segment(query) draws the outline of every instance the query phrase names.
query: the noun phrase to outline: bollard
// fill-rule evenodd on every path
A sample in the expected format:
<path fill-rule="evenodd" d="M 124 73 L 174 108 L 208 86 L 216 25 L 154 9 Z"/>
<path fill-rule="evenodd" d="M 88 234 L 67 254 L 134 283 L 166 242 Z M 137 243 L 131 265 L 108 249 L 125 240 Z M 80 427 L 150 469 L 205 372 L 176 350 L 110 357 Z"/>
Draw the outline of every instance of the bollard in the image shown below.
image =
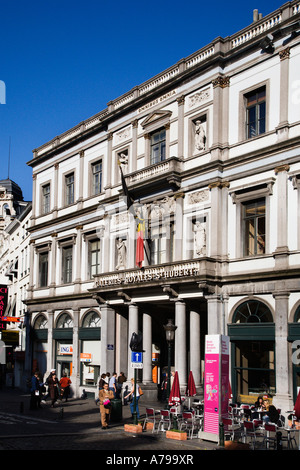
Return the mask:
<path fill-rule="evenodd" d="M 20 402 L 20 413 L 23 413 L 24 411 L 24 402 L 22 402 L 24 401 Z"/>
<path fill-rule="evenodd" d="M 64 409 L 61 405 L 60 410 L 60 419 L 63 419 L 64 413 Z"/>
<path fill-rule="evenodd" d="M 281 432 L 277 432 L 276 435 L 276 450 L 282 450 L 282 434 Z"/>
<path fill-rule="evenodd" d="M 224 447 L 224 425 L 221 421 L 221 423 L 219 423 L 219 447 Z"/>

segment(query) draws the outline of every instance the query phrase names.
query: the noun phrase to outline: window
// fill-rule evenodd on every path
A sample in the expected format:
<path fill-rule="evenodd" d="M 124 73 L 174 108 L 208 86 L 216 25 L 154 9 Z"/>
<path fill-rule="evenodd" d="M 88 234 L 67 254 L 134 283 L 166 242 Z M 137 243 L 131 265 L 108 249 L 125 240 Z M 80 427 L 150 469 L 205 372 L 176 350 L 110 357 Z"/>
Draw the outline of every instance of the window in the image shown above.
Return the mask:
<path fill-rule="evenodd" d="M 42 213 L 45 214 L 50 212 L 50 184 L 49 184 L 42 186 Z"/>
<path fill-rule="evenodd" d="M 93 311 L 91 312 L 89 312 L 84 319 L 83 324 L 83 328 L 99 328 L 101 325 L 101 319 L 98 313 Z"/>
<path fill-rule="evenodd" d="M 100 240 L 93 240 L 89 241 L 89 274 L 91 278 L 95 275 L 99 274 L 100 272 Z"/>
<path fill-rule="evenodd" d="M 166 158 L 166 133 L 165 129 L 161 129 L 151 135 L 151 145 L 150 162 L 151 164 L 155 164 L 165 160 Z"/>
<path fill-rule="evenodd" d="M 151 228 L 150 251 L 150 259 L 151 265 L 160 264 L 173 261 L 174 239 L 174 225 L 172 224 L 169 226 L 162 225 L 152 226 Z"/>
<path fill-rule="evenodd" d="M 44 252 L 46 253 L 40 253 L 39 256 L 39 286 L 42 287 L 47 287 L 48 285 L 48 252 Z"/>
<path fill-rule="evenodd" d="M 72 281 L 72 247 L 64 247 L 62 250 L 62 282 L 65 283 L 71 283 Z"/>
<path fill-rule="evenodd" d="M 92 165 L 92 187 L 93 195 L 97 195 L 97 194 L 101 193 L 102 189 L 102 161 L 100 161 Z"/>
<path fill-rule="evenodd" d="M 265 230 L 266 223 L 265 216 L 266 209 L 265 202 L 265 198 L 255 201 L 251 201 L 243 203 L 243 221 L 244 243 L 244 256 L 250 256 L 257 255 L 265 253 L 265 237 L 266 239 Z"/>
<path fill-rule="evenodd" d="M 63 313 L 59 318 L 57 322 L 57 328 L 73 328 L 73 321 L 71 317 L 68 313 Z"/>
<path fill-rule="evenodd" d="M 246 103 L 246 136 L 248 139 L 257 136 L 266 132 L 266 90 L 265 86 L 264 86 L 256 90 L 245 95 Z"/>
<path fill-rule="evenodd" d="M 65 177 L 66 189 L 66 204 L 69 205 L 74 203 L 74 173 L 70 174 Z"/>

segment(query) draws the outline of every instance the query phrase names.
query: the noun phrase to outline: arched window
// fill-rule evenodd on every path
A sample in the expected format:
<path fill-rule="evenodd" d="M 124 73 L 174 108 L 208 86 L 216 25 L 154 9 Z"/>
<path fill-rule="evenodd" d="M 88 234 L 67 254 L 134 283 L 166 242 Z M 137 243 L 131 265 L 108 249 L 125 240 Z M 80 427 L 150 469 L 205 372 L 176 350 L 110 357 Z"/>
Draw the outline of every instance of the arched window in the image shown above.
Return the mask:
<path fill-rule="evenodd" d="M 34 329 L 37 330 L 47 329 L 48 327 L 48 321 L 43 315 L 39 315 L 36 320 L 34 324 Z"/>
<path fill-rule="evenodd" d="M 83 328 L 99 328 L 101 325 L 101 319 L 98 313 L 94 311 L 92 311 L 88 313 L 84 319 L 82 324 Z"/>
<path fill-rule="evenodd" d="M 294 318 L 294 322 L 296 323 L 300 323 L 300 306 L 298 306 L 295 313 Z"/>
<path fill-rule="evenodd" d="M 59 318 L 57 324 L 57 328 L 72 328 L 73 326 L 73 321 L 71 317 L 68 313 L 63 313 Z"/>
<path fill-rule="evenodd" d="M 235 311 L 233 319 L 233 323 L 262 323 L 273 322 L 272 314 L 269 308 L 263 303 L 257 300 L 248 300 L 240 305 Z"/>

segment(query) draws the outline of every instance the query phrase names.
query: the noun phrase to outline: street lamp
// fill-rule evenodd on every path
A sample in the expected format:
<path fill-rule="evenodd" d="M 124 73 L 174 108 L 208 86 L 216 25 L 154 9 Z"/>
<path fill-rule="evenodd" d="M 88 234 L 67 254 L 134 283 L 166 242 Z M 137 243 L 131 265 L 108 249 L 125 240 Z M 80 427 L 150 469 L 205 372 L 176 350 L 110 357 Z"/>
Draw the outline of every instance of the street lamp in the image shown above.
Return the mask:
<path fill-rule="evenodd" d="M 174 341 L 175 335 L 175 330 L 178 328 L 173 323 L 172 319 L 168 319 L 168 322 L 164 327 L 166 335 L 166 339 L 168 346 L 168 367 L 167 388 L 167 396 L 166 400 L 167 400 L 166 406 L 168 409 L 168 402 L 170 394 L 170 379 L 171 371 L 170 373 L 171 365 L 171 351 L 172 345 Z"/>

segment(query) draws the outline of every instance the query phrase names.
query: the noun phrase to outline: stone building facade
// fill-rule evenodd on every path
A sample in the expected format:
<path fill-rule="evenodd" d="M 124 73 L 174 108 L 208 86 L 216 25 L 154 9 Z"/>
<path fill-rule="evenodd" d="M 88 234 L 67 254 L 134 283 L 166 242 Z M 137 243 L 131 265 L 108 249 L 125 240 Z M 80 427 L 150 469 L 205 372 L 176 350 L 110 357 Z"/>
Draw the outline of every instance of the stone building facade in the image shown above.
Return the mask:
<path fill-rule="evenodd" d="M 225 39 L 221 37 L 120 97 L 109 102 L 106 109 L 34 150 L 30 165 L 33 171 L 33 204 L 30 234 L 30 289 L 27 303 L 33 341 L 27 364 L 33 359 L 44 372 L 55 366 L 60 374 L 65 371 L 70 374 L 76 395 L 94 391 L 101 372 L 124 371 L 129 379 L 132 375 L 129 343 L 132 331 L 143 334 L 144 362 L 139 378 L 153 397 L 167 362 L 167 349 L 164 327 L 170 317 L 177 326 L 172 361 L 184 390 L 190 369 L 200 390 L 203 378 L 204 340 L 206 334 L 227 334 L 231 347 L 231 384 L 234 400 L 268 391 L 282 411 L 290 409 L 300 383 L 297 351 L 300 323 L 300 214 L 299 203 L 300 159 L 299 150 L 300 118 L 298 69 L 300 65 L 299 20 L 299 2 L 290 2 L 264 18 L 255 18 L 251 25 Z M 123 198 L 127 189 L 131 199 Z"/>

